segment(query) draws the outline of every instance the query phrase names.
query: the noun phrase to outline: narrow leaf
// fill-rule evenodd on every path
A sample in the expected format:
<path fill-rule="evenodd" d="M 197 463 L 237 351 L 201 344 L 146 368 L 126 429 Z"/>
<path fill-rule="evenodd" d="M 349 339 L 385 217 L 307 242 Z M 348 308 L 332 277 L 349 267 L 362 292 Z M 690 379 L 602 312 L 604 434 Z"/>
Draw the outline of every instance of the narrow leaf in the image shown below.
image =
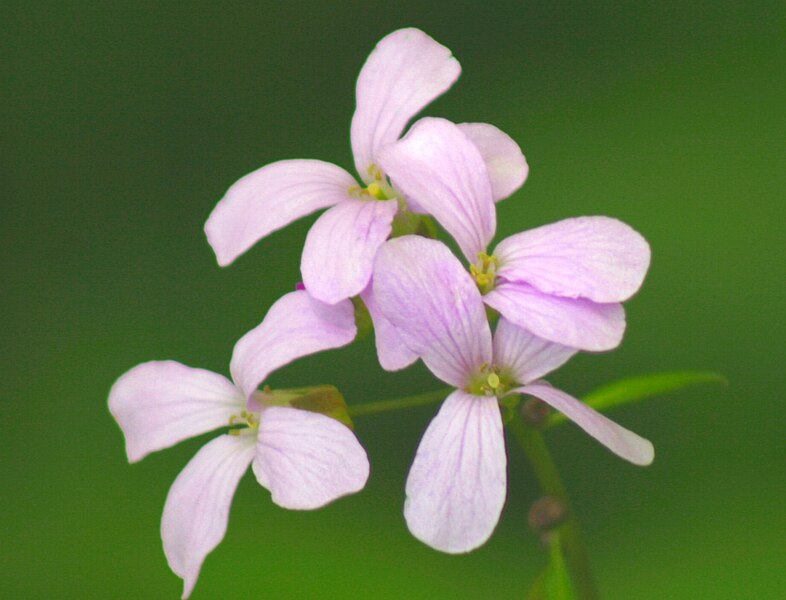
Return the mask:
<path fill-rule="evenodd" d="M 727 385 L 728 381 L 725 377 L 717 373 L 700 371 L 677 371 L 625 378 L 602 386 L 583 396 L 583 401 L 597 411 L 604 412 L 612 408 L 676 391 L 689 386 L 707 383 L 716 383 Z M 547 426 L 553 426 L 568 420 L 560 413 L 552 413 L 549 418 Z"/>

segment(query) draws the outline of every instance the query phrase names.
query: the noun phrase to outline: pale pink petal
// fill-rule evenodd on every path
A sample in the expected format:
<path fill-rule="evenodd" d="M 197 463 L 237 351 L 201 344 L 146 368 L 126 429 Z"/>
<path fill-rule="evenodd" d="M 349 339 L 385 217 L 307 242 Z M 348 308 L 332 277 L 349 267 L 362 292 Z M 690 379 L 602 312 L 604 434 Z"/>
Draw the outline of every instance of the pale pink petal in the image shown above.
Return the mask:
<path fill-rule="evenodd" d="M 626 300 L 638 290 L 648 269 L 650 258 L 650 247 L 641 235 L 624 223 L 608 217 L 597 216 L 567 219 L 508 237 L 497 246 L 493 254 L 501 261 L 497 274 L 506 280 L 526 282 L 542 292 L 573 298 L 582 297 L 601 303 L 620 302 Z"/>
<path fill-rule="evenodd" d="M 414 198 L 420 208 L 433 216 L 454 238 L 469 261 L 475 263 L 478 253 L 485 250 L 495 233 L 496 215 L 488 171 L 479 150 L 457 125 L 446 120 L 435 118 L 424 118 L 417 121 L 403 139 L 380 149 L 378 160 L 396 187 L 409 197 Z"/>
<path fill-rule="evenodd" d="M 497 325 L 493 338 L 494 358 L 494 364 L 508 371 L 518 384 L 528 383 L 543 376 L 559 367 L 570 359 L 578 350 L 544 340 L 513 324 L 502 316 Z"/>
<path fill-rule="evenodd" d="M 611 350 L 620 344 L 625 329 L 625 312 L 620 304 L 602 304 L 583 299 L 573 299 L 545 294 L 523 283 L 502 283 L 483 297 L 486 304 L 497 311 L 514 324 L 546 340 L 581 350 L 594 351 Z"/>
<path fill-rule="evenodd" d="M 379 362 L 383 369 L 390 371 L 395 371 L 403 369 L 409 366 L 417 360 L 418 356 L 407 347 L 400 333 L 392 323 L 384 317 L 376 302 L 373 292 L 373 286 L 371 284 L 361 293 L 361 297 L 368 310 L 374 326 L 375 343 Z"/>
<path fill-rule="evenodd" d="M 409 528 L 415 537 L 437 550 L 450 553 L 463 553 L 474 549 L 486 542 L 498 522 L 506 495 L 506 456 L 500 411 L 495 397 L 474 396 L 457 389 L 445 401 L 436 417 L 432 420 L 421 441 L 406 483 L 405 517 Z"/>
<path fill-rule="evenodd" d="M 315 509 L 325 505 L 342 496 L 360 491 L 365 486 L 369 473 L 369 465 L 366 453 L 350 429 L 336 420 L 322 414 L 285 407 L 269 407 L 262 411 L 255 458 L 252 467 L 259 483 L 270 491 L 274 502 L 280 506 L 290 509 Z"/>
<path fill-rule="evenodd" d="M 337 205 L 326 212 L 316 221 L 308 233 L 301 260 L 301 271 L 306 289 L 316 298 L 330 304 L 358 295 L 367 285 L 370 279 L 377 250 L 390 234 L 393 220 L 398 209 L 397 201 L 393 200 L 384 201 L 352 199 Z"/>
<path fill-rule="evenodd" d="M 458 125 L 461 130 L 477 147 L 487 167 L 492 188 L 492 195 L 495 202 L 505 199 L 511 195 L 522 186 L 528 175 L 529 168 L 525 158 L 519 146 L 510 136 L 491 124 L 477 123 L 463 123 Z"/>
<path fill-rule="evenodd" d="M 228 426 L 230 417 L 245 407 L 245 400 L 239 390 L 223 376 L 206 370 L 192 368 L 173 361 L 153 361 L 138 365 L 127 372 L 116 381 L 109 394 L 109 410 L 120 426 L 125 436 L 127 456 L 130 462 L 136 462 L 151 452 L 169 447 L 179 442 L 222 426 Z"/>
<path fill-rule="evenodd" d="M 301 290 L 286 294 L 271 306 L 262 323 L 242 337 L 235 345 L 230 367 L 234 381 L 248 398 L 271 372 L 298 358 L 325 350 L 343 346 L 351 342 L 356 334 L 353 305 L 349 300 L 333 305 L 327 305 L 311 297 L 307 291 Z"/>
<path fill-rule="evenodd" d="M 491 335 L 481 297 L 471 277 L 447 247 L 441 242 L 416 236 L 405 236 L 388 241 L 378 252 L 373 283 L 373 292 L 380 311 L 399 331 L 408 348 L 423 359 L 428 368 L 440 379 L 457 387 L 464 387 L 482 364 L 490 364 L 492 356 Z"/>
<path fill-rule="evenodd" d="M 184 580 L 183 599 L 187 598 L 194 588 L 204 559 L 220 542 L 225 536 L 232 498 L 240 480 L 254 456 L 254 437 L 249 435 L 222 435 L 203 446 L 178 476 L 169 491 L 162 516 L 161 533 L 164 549 L 170 568 Z"/>
<path fill-rule="evenodd" d="M 647 440 L 615 423 L 577 399 L 555 388 L 544 382 L 540 382 L 513 390 L 513 392 L 535 396 L 562 413 L 589 434 L 619 456 L 637 465 L 644 466 L 651 464 L 654 458 L 654 452 L 653 445 Z"/>
<path fill-rule="evenodd" d="M 338 203 L 349 198 L 349 189 L 357 185 L 355 179 L 342 168 L 326 162 L 315 160 L 283 160 L 265 166 L 243 177 L 232 186 L 216 206 L 205 224 L 205 230 L 209 243 L 216 254 L 219 265 L 224 266 L 228 265 L 260 239 L 298 219 L 318 210 Z"/>
<path fill-rule="evenodd" d="M 356 107 L 351 126 L 351 139 L 356 168 L 360 176 L 368 183 L 372 178 L 369 174 L 369 167 L 376 162 L 379 148 L 398 139 L 409 121 L 428 104 L 447 90 L 459 76 L 461 67 L 449 50 L 418 29 L 408 28 L 396 31 L 383 38 L 369 56 L 359 75 L 356 90 Z"/>

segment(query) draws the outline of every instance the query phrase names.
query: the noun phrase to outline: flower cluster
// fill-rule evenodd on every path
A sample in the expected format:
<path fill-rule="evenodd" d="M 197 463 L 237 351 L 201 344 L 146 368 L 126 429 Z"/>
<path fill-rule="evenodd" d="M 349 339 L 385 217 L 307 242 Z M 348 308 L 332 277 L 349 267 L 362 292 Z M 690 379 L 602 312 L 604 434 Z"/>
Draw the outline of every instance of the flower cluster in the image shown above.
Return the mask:
<path fill-rule="evenodd" d="M 562 413 L 620 457 L 643 466 L 653 461 L 653 445 L 540 379 L 578 352 L 611 350 L 620 343 L 626 324 L 622 303 L 639 289 L 650 261 L 647 242 L 627 225 L 607 217 L 576 217 L 513 235 L 488 250 L 496 229 L 496 202 L 513 194 L 526 180 L 529 166 L 515 141 L 492 125 L 422 117 L 403 133 L 412 118 L 458 79 L 461 68 L 448 49 L 417 29 L 401 29 L 381 39 L 361 70 L 356 89 L 357 107 L 351 123 L 351 143 L 360 183 L 343 168 L 317 160 L 285 160 L 265 166 L 235 182 L 211 214 L 204 229 L 220 265 L 227 265 L 266 235 L 316 210 L 327 208 L 308 232 L 301 260 L 302 287 L 275 302 L 260 325 L 236 343 L 230 366 L 232 379 L 169 361 L 143 363 L 121 376 L 110 391 L 109 406 L 125 435 L 128 458 L 131 462 L 190 437 L 223 427 L 226 432 L 204 446 L 178 476 L 167 497 L 160 530 L 170 568 L 184 579 L 184 599 L 193 591 L 204 558 L 224 537 L 232 494 L 248 465 L 276 504 L 290 509 L 313 509 L 363 488 L 370 471 L 367 456 L 351 429 L 319 404 L 302 401 L 316 391 L 341 398 L 335 388 L 259 389 L 271 372 L 300 357 L 349 344 L 356 336 L 353 300 L 367 309 L 373 322 L 378 360 L 385 370 L 400 370 L 420 359 L 437 378 L 454 387 L 422 438 L 406 484 L 405 516 L 411 533 L 431 547 L 450 553 L 468 552 L 487 541 L 497 523 L 506 497 L 506 459 L 500 403 L 512 395 L 532 395 Z M 462 263 L 445 244 L 433 238 L 433 220 L 454 238 L 466 262 Z"/>

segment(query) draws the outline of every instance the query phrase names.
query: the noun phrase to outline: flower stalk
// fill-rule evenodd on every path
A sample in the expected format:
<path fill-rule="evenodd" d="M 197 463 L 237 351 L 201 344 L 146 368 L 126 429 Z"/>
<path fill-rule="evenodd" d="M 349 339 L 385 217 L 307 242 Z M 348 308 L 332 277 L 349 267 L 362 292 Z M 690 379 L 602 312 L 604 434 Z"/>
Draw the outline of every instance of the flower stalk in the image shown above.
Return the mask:
<path fill-rule="evenodd" d="M 591 571 L 589 560 L 583 541 L 577 517 L 571 508 L 566 489 L 555 463 L 548 449 L 541 431 L 526 423 L 522 417 L 520 411 L 515 411 L 515 416 L 508 424 L 509 429 L 529 460 L 544 494 L 558 498 L 568 507 L 568 519 L 557 528 L 557 530 L 573 585 L 578 598 L 582 600 L 596 600 L 598 597 Z"/>
<path fill-rule="evenodd" d="M 445 388 L 434 391 L 390 400 L 378 401 L 349 406 L 349 413 L 351 417 L 364 416 L 404 409 L 441 402 L 449 395 L 452 390 L 451 388 Z"/>

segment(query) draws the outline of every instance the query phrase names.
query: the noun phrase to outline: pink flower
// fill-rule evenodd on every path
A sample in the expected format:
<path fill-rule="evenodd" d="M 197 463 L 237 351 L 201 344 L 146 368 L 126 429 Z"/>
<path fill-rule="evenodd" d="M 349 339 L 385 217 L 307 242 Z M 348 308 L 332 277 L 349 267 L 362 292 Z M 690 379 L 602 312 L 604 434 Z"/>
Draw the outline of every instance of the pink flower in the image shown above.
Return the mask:
<path fill-rule="evenodd" d="M 495 235 L 496 221 L 493 180 L 489 177 L 486 161 L 464 129 L 444 119 L 424 118 L 417 122 L 403 139 L 382 149 L 377 160 L 396 186 L 409 196 L 416 197 L 420 206 L 435 218 L 455 239 L 469 263 L 476 282 L 483 292 L 485 303 L 513 323 L 546 340 L 585 350 L 599 351 L 612 349 L 620 343 L 625 327 L 625 315 L 621 304 L 638 290 L 649 266 L 650 254 L 648 243 L 636 231 L 618 220 L 599 216 L 568 219 L 511 236 L 499 243 L 491 255 L 486 249 Z"/>
<path fill-rule="evenodd" d="M 369 282 L 377 249 L 390 236 L 393 220 L 400 209 L 420 210 L 415 203 L 390 186 L 377 158 L 381 147 L 397 140 L 410 120 L 429 103 L 448 89 L 460 75 L 460 65 L 447 49 L 418 29 L 397 30 L 383 38 L 368 58 L 359 75 L 356 92 L 357 104 L 351 127 L 351 140 L 356 169 L 363 183 L 359 185 L 353 176 L 338 166 L 318 160 L 284 160 L 267 165 L 243 177 L 230 188 L 211 214 L 205 226 L 206 234 L 221 266 L 228 265 L 260 239 L 298 219 L 323 208 L 329 208 L 314 224 L 308 234 L 302 256 L 301 271 L 305 286 L 314 297 L 331 304 L 359 294 Z M 462 125 L 487 162 L 494 181 L 494 196 L 498 199 L 508 196 L 523 183 L 527 173 L 526 161 L 516 143 L 495 127 L 485 124 Z"/>
<path fill-rule="evenodd" d="M 577 350 L 561 345 L 547 342 L 501 318 L 492 339 L 482 299 L 475 282 L 443 243 L 414 236 L 405 236 L 387 242 L 378 253 L 373 286 L 378 308 L 399 332 L 403 341 L 438 378 L 457 388 L 443 403 L 423 436 L 407 480 L 405 514 L 410 531 L 428 546 L 450 553 L 468 552 L 487 541 L 497 523 L 506 497 L 506 453 L 498 399 L 509 394 L 533 395 L 560 411 L 613 452 L 637 465 L 649 465 L 654 455 L 651 443 L 599 414 L 580 401 L 538 379 L 566 362 Z"/>
<path fill-rule="evenodd" d="M 275 504 L 292 509 L 316 509 L 344 495 L 362 490 L 370 471 L 366 454 L 349 428 L 332 418 L 313 412 L 272 404 L 276 392 L 257 392 L 258 385 L 274 370 L 302 356 L 351 343 L 356 333 L 352 304 L 348 300 L 330 307 L 312 299 L 305 291 L 296 291 L 282 297 L 272 306 L 262 323 L 237 342 L 231 362 L 232 382 L 217 373 L 188 367 L 173 361 L 157 361 L 140 364 L 120 377 L 110 391 L 109 408 L 124 433 L 129 462 L 137 462 L 149 453 L 217 428 L 233 426 L 231 430 L 203 446 L 172 484 L 165 504 L 161 526 L 164 550 L 171 569 L 184 580 L 183 599 L 191 594 L 206 555 L 216 547 L 225 534 L 231 500 L 240 479 L 250 463 L 258 482 L 270 491 Z"/>

